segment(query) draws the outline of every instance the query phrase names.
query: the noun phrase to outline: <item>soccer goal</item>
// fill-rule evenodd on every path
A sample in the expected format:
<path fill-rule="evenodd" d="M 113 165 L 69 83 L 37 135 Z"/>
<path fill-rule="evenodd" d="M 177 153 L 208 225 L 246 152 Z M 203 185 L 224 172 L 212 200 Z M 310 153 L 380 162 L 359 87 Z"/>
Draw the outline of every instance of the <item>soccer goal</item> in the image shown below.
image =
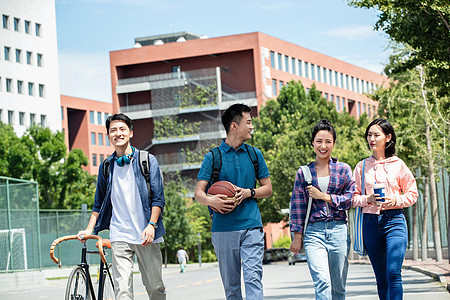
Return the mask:
<path fill-rule="evenodd" d="M 27 262 L 26 237 L 24 228 L 17 228 L 19 229 L 4 230 L 0 230 L 0 270 L 9 270 L 28 269 Z"/>

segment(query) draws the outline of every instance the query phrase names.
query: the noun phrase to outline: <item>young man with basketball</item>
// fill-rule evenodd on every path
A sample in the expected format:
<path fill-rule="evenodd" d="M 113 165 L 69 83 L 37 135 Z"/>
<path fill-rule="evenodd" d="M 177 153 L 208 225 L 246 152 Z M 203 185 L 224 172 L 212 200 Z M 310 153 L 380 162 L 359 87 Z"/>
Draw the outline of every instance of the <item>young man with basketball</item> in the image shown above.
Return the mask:
<path fill-rule="evenodd" d="M 161 215 L 165 202 L 161 175 L 156 158 L 148 153 L 149 177 L 150 191 L 148 188 L 146 179 L 140 165 L 140 155 L 145 155 L 141 151 L 131 146 L 130 140 L 133 136 L 133 126 L 130 118 L 124 114 L 120 113 L 108 117 L 106 121 L 106 129 L 108 138 L 116 151 L 102 163 L 99 168 L 94 204 L 90 220 L 86 229 L 76 234 L 80 240 L 82 235 L 96 234 L 105 229 L 109 229 L 112 253 L 112 267 L 116 297 L 118 300 L 125 299 L 134 299 L 133 286 L 133 256 L 136 255 L 143 283 L 151 300 L 162 300 L 167 298 L 162 278 L 162 258 L 160 247 L 165 231 Z"/>
<path fill-rule="evenodd" d="M 211 151 L 205 157 L 198 175 L 198 180 L 195 192 L 195 198 L 199 203 L 210 206 L 212 212 L 212 242 L 218 259 L 220 272 L 227 299 L 242 299 L 241 286 L 241 266 L 242 264 L 246 296 L 247 300 L 263 299 L 262 272 L 263 272 L 262 263 L 264 251 L 264 235 L 260 212 L 257 203 L 256 198 L 268 197 L 273 193 L 268 169 L 260 150 L 247 145 L 243 142 L 250 140 L 253 128 L 251 114 L 251 108 L 243 104 L 233 104 L 222 114 L 222 123 L 227 134 L 226 138 L 219 147 L 221 158 L 221 166 L 218 178 L 219 181 L 228 181 L 236 186 L 236 208 L 233 200 L 228 200 L 225 195 L 218 195 L 208 196 L 205 191 L 212 179 L 214 158 Z M 257 157 L 258 168 L 254 167 L 251 156 L 254 149 Z M 254 188 L 256 179 L 260 182 L 260 187 Z M 259 174 L 254 174 L 257 169 Z"/>

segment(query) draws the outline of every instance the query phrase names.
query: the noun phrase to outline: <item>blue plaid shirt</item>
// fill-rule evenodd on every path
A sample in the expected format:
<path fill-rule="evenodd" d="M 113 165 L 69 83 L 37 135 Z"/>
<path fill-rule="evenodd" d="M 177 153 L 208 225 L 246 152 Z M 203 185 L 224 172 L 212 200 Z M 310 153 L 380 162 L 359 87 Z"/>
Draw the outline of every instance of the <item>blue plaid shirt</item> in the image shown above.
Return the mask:
<path fill-rule="evenodd" d="M 312 204 L 309 222 L 327 221 L 336 220 L 347 222 L 347 218 L 345 210 L 349 210 L 352 205 L 352 200 L 355 189 L 355 184 L 350 166 L 346 163 L 338 162 L 336 158 L 331 158 L 329 163 L 330 167 L 330 179 L 327 192 L 332 198 L 332 203 L 327 205 L 329 208 L 327 213 L 326 202 L 322 200 L 313 199 Z M 307 185 L 301 167 L 297 173 L 290 204 L 291 211 L 290 214 L 290 230 L 293 231 L 303 233 L 303 228 L 305 220 L 309 196 L 307 189 Z M 316 168 L 314 161 L 307 165 L 310 169 L 312 178 L 312 185 L 320 190 L 318 184 Z"/>

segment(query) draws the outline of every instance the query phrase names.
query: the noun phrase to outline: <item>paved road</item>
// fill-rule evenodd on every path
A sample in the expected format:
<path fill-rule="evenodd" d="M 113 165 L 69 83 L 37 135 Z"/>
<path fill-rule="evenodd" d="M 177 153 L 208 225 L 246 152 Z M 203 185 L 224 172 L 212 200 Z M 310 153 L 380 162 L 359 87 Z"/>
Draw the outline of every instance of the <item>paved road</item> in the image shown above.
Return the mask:
<path fill-rule="evenodd" d="M 215 265 L 197 270 L 187 269 L 187 273 L 181 274 L 174 271 L 164 273 L 164 280 L 167 287 L 167 300 L 188 300 L 192 299 L 217 300 L 225 298 L 217 266 Z M 314 293 L 313 286 L 306 263 L 298 263 L 294 266 L 289 266 L 284 262 L 264 266 L 264 285 L 265 299 L 314 299 Z M 404 300 L 418 300 L 431 299 L 435 300 L 450 299 L 450 295 L 442 286 L 425 275 L 409 270 L 404 270 L 403 274 L 405 295 Z M 349 276 L 347 283 L 347 299 L 361 299 L 368 300 L 377 299 L 375 281 L 370 265 L 350 265 Z M 1 292 L 0 300 L 63 299 L 66 280 L 49 280 L 47 285 L 37 288 L 24 289 L 12 292 Z M 135 300 L 141 300 L 148 299 L 139 276 L 135 275 Z"/>

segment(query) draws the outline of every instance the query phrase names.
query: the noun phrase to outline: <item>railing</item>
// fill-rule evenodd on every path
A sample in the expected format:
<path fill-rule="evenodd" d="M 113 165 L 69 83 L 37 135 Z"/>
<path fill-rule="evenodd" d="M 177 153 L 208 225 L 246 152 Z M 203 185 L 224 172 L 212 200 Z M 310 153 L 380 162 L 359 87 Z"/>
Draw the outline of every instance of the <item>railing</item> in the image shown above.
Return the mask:
<path fill-rule="evenodd" d="M 124 85 L 142 83 L 149 82 L 153 82 L 177 79 L 184 79 L 212 77 L 216 77 L 216 68 L 204 68 L 206 69 L 201 69 L 189 71 L 181 72 L 166 73 L 144 76 L 136 77 L 121 79 L 118 80 L 118 86 Z"/>

